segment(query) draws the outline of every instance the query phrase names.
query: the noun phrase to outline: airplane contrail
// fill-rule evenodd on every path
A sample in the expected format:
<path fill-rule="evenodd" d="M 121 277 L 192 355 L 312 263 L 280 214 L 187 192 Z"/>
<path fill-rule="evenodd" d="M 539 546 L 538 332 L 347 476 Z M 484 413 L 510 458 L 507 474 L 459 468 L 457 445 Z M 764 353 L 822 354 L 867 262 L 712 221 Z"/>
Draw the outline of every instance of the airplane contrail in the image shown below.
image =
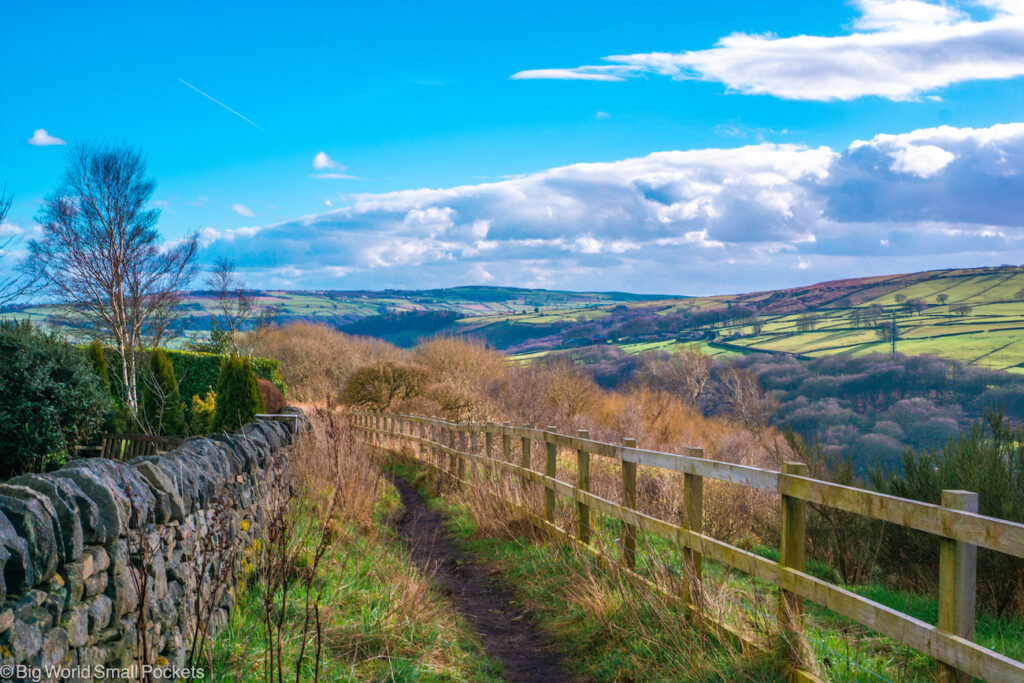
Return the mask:
<path fill-rule="evenodd" d="M 269 134 L 269 132 L 248 118 L 191 84 L 183 79 L 179 78 L 179 82 L 207 98 L 228 111 L 265 133 Z"/>

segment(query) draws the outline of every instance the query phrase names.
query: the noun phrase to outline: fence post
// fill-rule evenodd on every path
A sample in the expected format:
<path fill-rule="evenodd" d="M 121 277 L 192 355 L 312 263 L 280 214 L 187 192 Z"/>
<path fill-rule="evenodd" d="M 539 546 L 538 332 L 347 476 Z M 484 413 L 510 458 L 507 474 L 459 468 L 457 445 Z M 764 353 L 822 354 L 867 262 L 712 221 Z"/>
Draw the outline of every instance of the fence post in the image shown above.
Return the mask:
<path fill-rule="evenodd" d="M 470 452 L 474 455 L 478 455 L 479 439 L 479 425 L 473 422 L 472 426 L 473 430 L 470 434 Z M 478 480 L 478 469 L 475 457 L 471 462 L 472 479 L 474 482 Z"/>
<path fill-rule="evenodd" d="M 684 504 L 686 511 L 686 521 L 688 530 L 703 534 L 703 498 L 704 480 L 703 476 L 688 473 L 684 473 Z M 701 585 L 702 577 L 703 554 L 689 547 L 684 552 L 684 564 L 687 572 L 684 588 L 686 600 L 693 604 L 701 597 L 697 589 Z M 703 458 L 704 454 L 702 449 L 694 448 L 688 448 L 686 452 L 690 457 Z"/>
<path fill-rule="evenodd" d="M 493 430 L 496 425 L 492 422 L 487 422 L 487 431 L 485 434 L 485 458 L 489 461 L 493 458 Z M 490 482 L 492 478 L 491 476 L 492 468 L 491 463 L 486 461 L 483 469 L 487 477 L 487 481 Z"/>
<path fill-rule="evenodd" d="M 557 470 L 557 444 L 549 440 L 546 435 L 545 441 L 546 451 L 545 476 L 552 479 L 556 478 Z M 555 492 L 552 484 L 545 487 L 544 510 L 545 521 L 554 525 L 555 521 L 554 509 L 555 505 Z M 548 426 L 547 432 L 553 434 L 557 432 L 557 426 Z"/>
<path fill-rule="evenodd" d="M 511 423 L 507 422 L 503 423 L 502 438 L 502 458 L 504 462 L 511 462 L 511 446 L 510 437 L 507 431 L 511 426 Z"/>
<path fill-rule="evenodd" d="M 637 463 L 628 461 L 622 460 L 623 507 L 631 511 L 635 510 L 637 506 L 636 480 L 637 474 Z M 636 529 L 635 525 L 622 521 L 621 542 L 623 564 L 629 569 L 635 569 L 636 559 Z M 637 448 L 637 439 L 625 438 L 622 445 L 627 448 Z"/>
<path fill-rule="evenodd" d="M 449 450 L 448 459 L 448 473 L 454 478 L 456 475 L 457 469 L 457 456 L 454 454 L 457 447 L 456 437 L 457 429 L 449 425 L 446 444 Z"/>
<path fill-rule="evenodd" d="M 937 627 L 941 630 L 971 641 L 974 637 L 977 549 L 976 545 L 940 537 L 939 562 L 938 618 Z M 976 513 L 978 509 L 978 493 L 960 490 L 943 490 L 941 501 L 942 507 Z M 973 680 L 971 676 L 949 665 L 939 662 L 938 667 L 938 680 L 944 683 L 969 683 Z"/>
<path fill-rule="evenodd" d="M 521 453 L 520 466 L 527 470 L 531 470 L 531 439 L 528 435 L 521 437 Z M 530 479 L 525 474 L 522 478 L 522 487 L 525 494 L 528 489 Z M 524 429 L 529 429 L 530 425 L 523 425 Z"/>
<path fill-rule="evenodd" d="M 577 488 L 582 491 L 590 492 L 590 465 L 589 452 L 582 448 L 577 450 Z M 590 539 L 590 521 L 591 521 L 589 504 L 577 501 L 577 538 L 581 543 L 588 544 Z M 589 432 L 585 430 L 578 430 L 577 435 L 579 439 L 589 439 Z"/>
<path fill-rule="evenodd" d="M 426 448 L 425 444 L 421 441 L 417 446 L 416 453 L 417 455 L 417 459 L 422 460 L 422 456 Z M 422 440 L 426 441 L 426 427 L 425 423 L 421 421 L 419 424 L 419 435 Z"/>
<path fill-rule="evenodd" d="M 806 543 L 806 501 L 782 494 L 780 554 L 780 562 L 783 566 L 802 571 L 804 567 Z M 788 643 L 791 658 L 795 660 L 798 652 L 795 646 L 802 629 L 802 617 L 803 609 L 801 597 L 779 590 L 779 622 Z M 807 476 L 807 465 L 795 462 L 785 462 L 781 471 L 785 475 Z"/>
<path fill-rule="evenodd" d="M 444 442 L 444 426 L 438 422 L 435 426 L 434 442 L 435 444 L 433 451 L 434 461 L 434 466 L 439 472 L 443 473 L 443 464 L 441 447 Z"/>
<path fill-rule="evenodd" d="M 468 428 L 468 423 L 464 423 L 460 428 L 459 435 L 459 450 L 460 454 L 458 456 L 458 477 L 460 485 L 465 478 L 465 458 L 462 454 L 467 451 L 468 436 L 466 431 Z"/>

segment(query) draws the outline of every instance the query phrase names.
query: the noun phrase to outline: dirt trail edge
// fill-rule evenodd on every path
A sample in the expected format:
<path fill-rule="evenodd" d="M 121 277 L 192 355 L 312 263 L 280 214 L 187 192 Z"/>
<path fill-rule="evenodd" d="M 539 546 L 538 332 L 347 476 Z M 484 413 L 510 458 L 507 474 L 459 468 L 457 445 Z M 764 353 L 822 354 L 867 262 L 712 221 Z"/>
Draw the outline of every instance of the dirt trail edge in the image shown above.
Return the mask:
<path fill-rule="evenodd" d="M 532 624 L 529 612 L 517 605 L 513 595 L 496 581 L 490 570 L 477 564 L 450 539 L 443 528 L 444 515 L 427 507 L 423 498 L 408 482 L 396 477 L 392 481 L 400 493 L 405 512 L 395 527 L 409 547 L 414 564 L 431 575 L 451 597 L 457 610 L 477 632 L 487 653 L 503 663 L 505 677 L 514 683 L 557 682 L 574 680 L 563 669 L 560 657 Z"/>

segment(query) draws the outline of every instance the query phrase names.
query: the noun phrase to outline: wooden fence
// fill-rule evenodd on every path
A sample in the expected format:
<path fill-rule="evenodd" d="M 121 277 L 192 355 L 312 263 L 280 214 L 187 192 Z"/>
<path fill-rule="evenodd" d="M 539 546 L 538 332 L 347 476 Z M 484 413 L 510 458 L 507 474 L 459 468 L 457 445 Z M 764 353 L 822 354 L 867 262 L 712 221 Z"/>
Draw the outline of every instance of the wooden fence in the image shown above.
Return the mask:
<path fill-rule="evenodd" d="M 183 443 L 184 439 L 140 434 L 116 434 L 105 434 L 100 445 L 92 447 L 80 447 L 75 450 L 81 455 L 88 455 L 118 460 L 125 460 L 144 455 L 152 455 L 170 450 Z"/>
<path fill-rule="evenodd" d="M 409 415 L 354 412 L 354 425 L 372 444 L 383 445 L 386 438 L 417 445 L 435 454 L 449 456 L 447 473 L 464 481 L 467 462 L 494 468 L 544 488 L 544 525 L 554 528 L 556 495 L 576 502 L 576 539 L 588 543 L 592 511 L 621 521 L 621 562 L 632 570 L 636 559 L 636 533 L 642 530 L 682 547 L 699 582 L 702 558 L 708 558 L 780 588 L 779 621 L 782 631 L 800 629 L 802 599 L 807 599 L 936 659 L 940 681 L 969 681 L 971 675 L 988 681 L 1015 683 L 1024 682 L 1024 664 L 974 643 L 976 556 L 978 546 L 1024 559 L 1024 525 L 977 514 L 977 493 L 962 491 L 943 491 L 941 506 L 809 478 L 804 463 L 786 463 L 781 472 L 704 459 L 701 449 L 689 448 L 684 455 L 637 449 L 632 439 L 618 445 L 590 440 L 585 432 L 572 436 L 546 430 L 490 424 L 460 423 Z M 940 536 L 938 623 L 933 625 L 804 572 L 805 504 L 818 504 Z M 780 562 L 776 562 L 701 533 L 703 526 L 703 480 L 708 478 L 781 495 Z M 686 496 L 686 527 L 673 524 L 635 510 L 637 464 L 683 473 Z M 622 505 L 590 493 L 590 455 L 611 459 L 621 463 Z M 577 478 L 576 486 L 555 478 L 559 449 L 576 452 Z M 545 472 L 530 469 L 530 443 L 544 445 Z M 510 441 L 521 438 L 525 455 L 518 464 L 510 462 Z M 493 454 L 494 436 L 501 440 L 504 459 Z M 484 435 L 485 449 L 480 453 L 479 435 Z M 800 672 L 794 675 L 805 680 L 812 677 Z"/>

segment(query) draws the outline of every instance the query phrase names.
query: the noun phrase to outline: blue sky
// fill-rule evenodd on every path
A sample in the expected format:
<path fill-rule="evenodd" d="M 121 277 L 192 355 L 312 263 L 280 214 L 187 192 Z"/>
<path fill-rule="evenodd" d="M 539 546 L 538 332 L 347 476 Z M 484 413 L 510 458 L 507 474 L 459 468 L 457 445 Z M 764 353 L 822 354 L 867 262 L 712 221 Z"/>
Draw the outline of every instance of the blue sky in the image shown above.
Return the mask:
<path fill-rule="evenodd" d="M 1024 1 L 947 2 L 860 0 L 856 2 L 474 3 L 6 3 L 0 55 L 6 86 L 0 100 L 0 177 L 16 200 L 0 234 L 31 238 L 38 202 L 59 179 L 66 141 L 124 141 L 143 149 L 156 179 L 161 231 L 171 240 L 199 230 L 204 263 L 231 254 L 252 286 L 339 289 L 496 284 L 692 294 L 774 288 L 840 277 L 947 267 L 1024 262 L 1024 124 Z"/>

